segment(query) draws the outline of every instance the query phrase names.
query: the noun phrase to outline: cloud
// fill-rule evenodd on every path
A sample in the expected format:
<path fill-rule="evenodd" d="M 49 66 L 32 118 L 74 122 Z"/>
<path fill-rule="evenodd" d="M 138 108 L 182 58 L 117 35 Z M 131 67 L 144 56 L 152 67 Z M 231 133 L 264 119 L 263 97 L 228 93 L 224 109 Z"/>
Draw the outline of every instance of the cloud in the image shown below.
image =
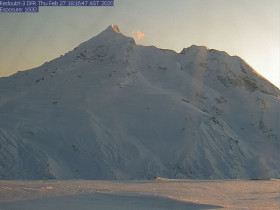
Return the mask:
<path fill-rule="evenodd" d="M 141 40 L 144 39 L 145 35 L 145 34 L 140 31 L 134 31 L 130 34 L 132 34 L 133 38 L 137 40 Z"/>

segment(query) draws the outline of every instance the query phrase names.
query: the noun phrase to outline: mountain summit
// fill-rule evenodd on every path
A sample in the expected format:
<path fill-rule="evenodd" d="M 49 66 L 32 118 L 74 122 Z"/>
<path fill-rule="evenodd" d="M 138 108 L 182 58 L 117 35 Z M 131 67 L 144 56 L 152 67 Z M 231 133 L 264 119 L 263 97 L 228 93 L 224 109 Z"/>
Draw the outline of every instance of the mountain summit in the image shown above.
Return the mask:
<path fill-rule="evenodd" d="M 111 27 L 116 33 L 121 33 L 117 25 L 112 24 Z M 110 27 L 109 25 L 108 29 Z"/>
<path fill-rule="evenodd" d="M 0 179 L 145 179 L 153 177 L 209 179 L 228 178 L 267 178 L 280 176 L 280 156 L 279 123 L 280 109 L 279 90 L 258 74 L 242 59 L 223 52 L 194 45 L 177 54 L 174 51 L 136 45 L 133 38 L 124 36 L 116 25 L 111 25 L 101 33 L 62 56 L 37 68 L 17 73 L 9 77 L 0 79 Z"/>

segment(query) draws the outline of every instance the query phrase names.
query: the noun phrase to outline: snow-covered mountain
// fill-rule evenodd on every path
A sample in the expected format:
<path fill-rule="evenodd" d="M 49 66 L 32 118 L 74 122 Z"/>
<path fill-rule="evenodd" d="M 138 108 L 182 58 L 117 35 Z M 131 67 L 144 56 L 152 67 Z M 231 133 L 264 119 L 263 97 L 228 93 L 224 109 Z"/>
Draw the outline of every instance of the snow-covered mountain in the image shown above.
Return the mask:
<path fill-rule="evenodd" d="M 52 178 L 69 179 L 144 179 L 159 176 L 171 178 L 201 178 L 205 179 L 228 178 L 264 178 L 280 176 L 280 133 L 279 129 L 280 111 L 280 91 L 256 72 L 241 58 L 219 51 L 199 46 L 193 46 L 183 49 L 181 53 L 150 47 L 136 45 L 133 39 L 122 34 L 116 25 L 112 25 L 95 37 L 83 43 L 73 50 L 60 57 L 37 68 L 17 73 L 7 78 L 0 78 L 0 179 L 47 179 Z"/>

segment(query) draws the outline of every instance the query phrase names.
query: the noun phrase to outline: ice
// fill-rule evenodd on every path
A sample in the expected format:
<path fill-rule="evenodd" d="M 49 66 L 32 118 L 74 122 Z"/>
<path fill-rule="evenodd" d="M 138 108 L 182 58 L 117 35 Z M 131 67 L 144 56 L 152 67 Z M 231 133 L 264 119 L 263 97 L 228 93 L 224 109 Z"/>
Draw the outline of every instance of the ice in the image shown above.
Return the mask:
<path fill-rule="evenodd" d="M 277 210 L 280 206 L 279 194 L 280 186 L 280 181 L 275 179 L 269 180 L 176 180 L 158 179 L 155 181 L 151 180 L 147 181 L 90 181 L 85 180 L 51 181 L 0 181 L 0 209 L 7 210 L 11 209 L 32 210 L 38 210 L 51 209 L 55 210 L 62 209 L 86 209 L 154 209 L 219 209 L 223 208 L 230 209 L 250 209 Z"/>

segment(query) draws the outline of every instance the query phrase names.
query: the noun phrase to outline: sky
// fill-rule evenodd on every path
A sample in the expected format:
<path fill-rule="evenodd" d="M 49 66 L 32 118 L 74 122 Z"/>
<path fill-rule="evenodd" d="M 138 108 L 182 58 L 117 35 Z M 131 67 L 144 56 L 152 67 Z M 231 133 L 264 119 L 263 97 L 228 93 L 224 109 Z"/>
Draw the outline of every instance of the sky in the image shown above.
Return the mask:
<path fill-rule="evenodd" d="M 141 40 L 136 40 L 137 44 L 175 50 L 177 52 L 194 44 L 206 46 L 210 48 L 225 51 L 231 55 L 236 55 L 242 58 L 258 72 L 275 85 L 280 88 L 280 0 L 274 0 L 148 0 L 115 0 L 115 7 L 40 7 L 39 13 L 14 14 L 0 13 L 0 77 L 10 75 L 16 72 L 33 68 L 62 55 L 106 29 L 109 25 L 114 24 L 118 25 L 122 33 L 127 36 L 136 36 L 140 34 Z"/>

